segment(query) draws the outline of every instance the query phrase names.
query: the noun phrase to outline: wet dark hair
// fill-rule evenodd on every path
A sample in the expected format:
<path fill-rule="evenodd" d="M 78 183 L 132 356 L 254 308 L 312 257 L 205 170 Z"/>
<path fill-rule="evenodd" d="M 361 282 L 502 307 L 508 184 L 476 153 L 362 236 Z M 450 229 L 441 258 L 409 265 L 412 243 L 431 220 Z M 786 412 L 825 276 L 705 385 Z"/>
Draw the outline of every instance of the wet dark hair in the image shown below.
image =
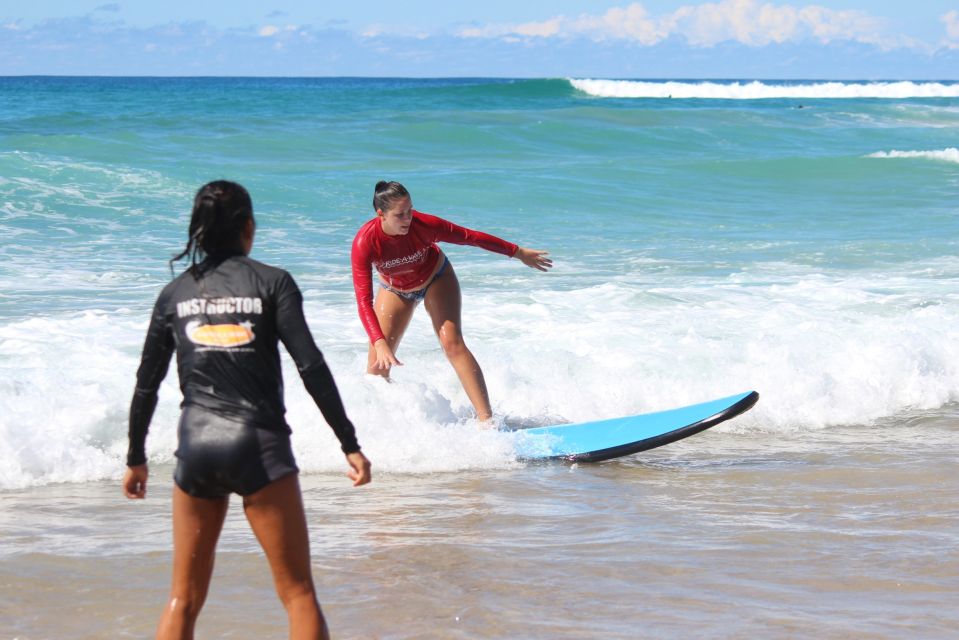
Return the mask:
<path fill-rule="evenodd" d="M 374 191 L 373 204 L 374 210 L 388 210 L 394 202 L 404 197 L 411 197 L 408 191 L 401 183 L 394 181 L 379 181 L 376 185 Z"/>
<path fill-rule="evenodd" d="M 200 187 L 195 196 L 189 228 L 189 238 L 184 250 L 170 260 L 171 273 L 175 262 L 189 255 L 191 264 L 190 269 L 194 275 L 198 274 L 198 263 L 208 257 L 216 258 L 243 253 L 242 235 L 248 221 L 253 219 L 253 208 L 250 196 L 245 188 L 234 182 L 223 180 L 217 180 Z"/>

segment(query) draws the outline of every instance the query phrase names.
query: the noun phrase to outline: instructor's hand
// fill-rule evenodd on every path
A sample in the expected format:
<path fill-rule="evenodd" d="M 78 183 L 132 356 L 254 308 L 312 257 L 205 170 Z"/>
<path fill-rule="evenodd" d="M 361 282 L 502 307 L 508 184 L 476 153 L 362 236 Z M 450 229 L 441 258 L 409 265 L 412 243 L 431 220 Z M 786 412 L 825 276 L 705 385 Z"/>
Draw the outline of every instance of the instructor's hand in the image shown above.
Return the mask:
<path fill-rule="evenodd" d="M 397 359 L 385 339 L 381 338 L 374 343 L 375 361 L 372 368 L 386 371 L 388 373 L 392 366 L 402 366 L 402 362 Z"/>
<path fill-rule="evenodd" d="M 362 452 L 358 451 L 345 455 L 350 468 L 347 474 L 349 478 L 353 481 L 353 486 L 360 486 L 371 482 L 371 463 Z"/>
<path fill-rule="evenodd" d="M 549 255 L 547 251 L 530 249 L 519 247 L 514 255 L 526 265 L 532 268 L 545 272 L 553 266 L 553 262 L 549 257 L 545 257 Z"/>
<path fill-rule="evenodd" d="M 148 465 L 144 463 L 145 464 L 128 467 L 125 473 L 122 484 L 123 492 L 128 499 L 143 499 L 145 498 L 148 475 Z"/>

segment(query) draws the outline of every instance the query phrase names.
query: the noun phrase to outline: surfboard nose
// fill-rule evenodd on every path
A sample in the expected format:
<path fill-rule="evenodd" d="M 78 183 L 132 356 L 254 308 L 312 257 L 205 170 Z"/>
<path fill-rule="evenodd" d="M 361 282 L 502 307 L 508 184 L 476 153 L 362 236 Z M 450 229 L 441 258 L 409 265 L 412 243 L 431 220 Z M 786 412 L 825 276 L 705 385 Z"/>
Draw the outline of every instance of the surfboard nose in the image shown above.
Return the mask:
<path fill-rule="evenodd" d="M 753 390 L 724 398 L 663 411 L 603 420 L 532 428 L 520 431 L 520 460 L 562 459 L 579 462 L 597 462 L 619 457 L 662 446 L 693 435 L 739 415 L 753 407 L 759 401 L 759 393 Z"/>

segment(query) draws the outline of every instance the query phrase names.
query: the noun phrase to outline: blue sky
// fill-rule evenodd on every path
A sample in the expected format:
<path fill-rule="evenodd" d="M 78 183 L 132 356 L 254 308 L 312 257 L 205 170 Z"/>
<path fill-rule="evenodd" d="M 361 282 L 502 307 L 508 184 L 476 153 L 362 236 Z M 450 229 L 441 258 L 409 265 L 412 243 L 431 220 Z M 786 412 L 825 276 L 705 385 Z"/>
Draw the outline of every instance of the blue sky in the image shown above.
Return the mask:
<path fill-rule="evenodd" d="M 959 0 L 819 0 L 815 2 L 763 0 L 670 1 L 486 0 L 480 3 L 356 0 L 342 3 L 299 0 L 256 2 L 217 0 L 116 1 L 52 0 L 0 0 L 0 75 L 101 75 L 458 76 L 651 78 L 959 79 Z"/>

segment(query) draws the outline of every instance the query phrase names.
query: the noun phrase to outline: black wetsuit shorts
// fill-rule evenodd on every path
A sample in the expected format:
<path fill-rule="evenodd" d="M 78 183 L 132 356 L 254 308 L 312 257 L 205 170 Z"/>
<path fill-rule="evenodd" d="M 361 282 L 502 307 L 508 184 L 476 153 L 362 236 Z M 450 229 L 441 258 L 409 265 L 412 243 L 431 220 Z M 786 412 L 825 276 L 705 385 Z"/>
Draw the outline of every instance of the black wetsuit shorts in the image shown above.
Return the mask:
<path fill-rule="evenodd" d="M 195 497 L 206 498 L 218 498 L 234 492 L 244 497 L 255 493 L 277 479 L 298 471 L 292 451 L 289 433 L 285 430 L 266 429 L 252 422 L 228 418 L 202 407 L 185 406 L 181 414 L 178 429 L 177 465 L 174 475 L 175 482 L 183 491 Z"/>

